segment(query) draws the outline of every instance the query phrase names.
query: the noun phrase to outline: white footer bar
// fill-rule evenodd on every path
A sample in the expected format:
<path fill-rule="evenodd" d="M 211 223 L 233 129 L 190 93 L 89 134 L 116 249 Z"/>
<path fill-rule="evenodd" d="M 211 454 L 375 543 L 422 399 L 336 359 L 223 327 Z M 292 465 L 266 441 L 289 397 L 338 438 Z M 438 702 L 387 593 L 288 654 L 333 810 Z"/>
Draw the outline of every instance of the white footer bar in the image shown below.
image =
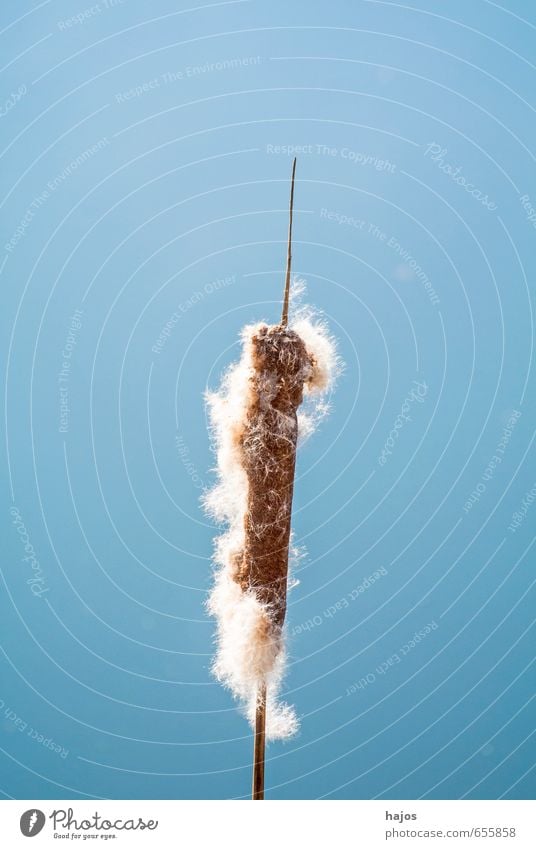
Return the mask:
<path fill-rule="evenodd" d="M 10 801 L 0 802 L 0 830 L 3 847 L 29 846 L 42 847 L 71 845 L 110 846 L 126 849 L 131 846 L 195 849 L 214 849 L 219 846 L 234 849 L 287 849 L 294 846 L 303 849 L 328 849 L 341 846 L 362 849 L 391 846 L 425 849 L 440 847 L 444 849 L 507 849 L 536 849 L 536 804 L 531 801 L 264 801 L 263 806 L 243 801 L 174 801 L 164 800 L 70 801 Z M 29 844 L 28 839 L 34 837 L 36 844 Z"/>

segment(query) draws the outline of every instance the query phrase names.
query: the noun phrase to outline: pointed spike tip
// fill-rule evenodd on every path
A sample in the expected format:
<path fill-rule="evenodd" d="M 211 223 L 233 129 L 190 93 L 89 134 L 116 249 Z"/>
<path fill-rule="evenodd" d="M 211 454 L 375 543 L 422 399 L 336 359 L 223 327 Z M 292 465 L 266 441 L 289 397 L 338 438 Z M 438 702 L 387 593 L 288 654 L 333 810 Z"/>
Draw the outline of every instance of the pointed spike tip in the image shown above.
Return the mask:
<path fill-rule="evenodd" d="M 296 157 L 294 157 L 291 176 L 291 183 L 289 209 L 289 225 L 287 251 L 287 259 L 285 284 L 281 322 L 281 326 L 286 326 L 288 322 L 290 291 L 291 269 L 292 230 L 293 216 L 294 191 L 296 164 Z"/>

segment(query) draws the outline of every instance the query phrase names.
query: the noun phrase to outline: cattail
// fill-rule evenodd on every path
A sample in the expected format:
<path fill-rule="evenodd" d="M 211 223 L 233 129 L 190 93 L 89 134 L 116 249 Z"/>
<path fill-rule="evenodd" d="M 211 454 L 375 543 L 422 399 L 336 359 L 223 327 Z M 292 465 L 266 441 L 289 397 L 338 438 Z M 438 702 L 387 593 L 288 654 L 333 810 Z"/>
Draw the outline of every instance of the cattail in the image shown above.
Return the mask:
<path fill-rule="evenodd" d="M 297 441 L 307 436 L 327 409 L 325 398 L 339 365 L 334 344 L 324 324 L 305 308 L 297 309 L 289 319 L 292 218 L 296 159 L 292 171 L 287 265 L 282 318 L 278 325 L 257 324 L 245 327 L 242 333 L 243 350 L 239 362 L 229 369 L 218 392 L 206 394 L 218 461 L 218 483 L 206 497 L 206 507 L 220 521 L 228 523 L 228 530 L 217 539 L 214 558 L 217 566 L 214 586 L 208 601 L 208 609 L 217 619 L 217 653 L 213 668 L 215 674 L 243 704 L 255 729 L 253 799 L 264 799 L 264 739 L 284 738 L 295 732 L 298 724 L 294 709 L 277 699 L 285 664 L 284 625 L 287 602 L 289 551 L 291 540 L 291 516 Z"/>

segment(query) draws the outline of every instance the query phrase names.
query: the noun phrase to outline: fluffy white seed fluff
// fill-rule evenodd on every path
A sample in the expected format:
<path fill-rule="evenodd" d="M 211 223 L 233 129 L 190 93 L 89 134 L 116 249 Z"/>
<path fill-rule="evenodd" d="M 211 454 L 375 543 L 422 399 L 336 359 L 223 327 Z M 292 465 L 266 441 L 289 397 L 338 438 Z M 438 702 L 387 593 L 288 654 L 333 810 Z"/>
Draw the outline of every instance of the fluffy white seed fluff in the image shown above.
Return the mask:
<path fill-rule="evenodd" d="M 284 634 L 271 627 L 270 613 L 251 590 L 244 591 L 232 577 L 234 558 L 244 547 L 244 518 L 248 500 L 248 480 L 242 464 L 239 436 L 244 427 L 249 381 L 253 372 L 252 357 L 252 339 L 261 325 L 247 325 L 242 332 L 242 353 L 239 361 L 228 369 L 218 391 L 208 391 L 206 396 L 217 461 L 217 484 L 204 497 L 205 507 L 217 521 L 226 525 L 226 531 L 216 539 L 214 554 L 215 581 L 207 603 L 207 610 L 215 617 L 217 625 L 217 651 L 213 666 L 214 675 L 231 690 L 245 710 L 253 726 L 254 722 L 257 689 L 262 680 L 267 682 L 267 738 L 271 739 L 288 737 L 297 730 L 298 722 L 293 708 L 277 699 L 285 669 Z M 314 364 L 313 370 L 304 387 L 304 402 L 298 413 L 299 441 L 309 436 L 328 409 L 326 399 L 340 367 L 334 341 L 322 320 L 308 308 L 302 307 L 292 312 L 289 326 L 300 335 Z M 302 281 L 294 281 L 294 292 L 304 286 Z M 267 397 L 271 392 L 266 385 Z"/>

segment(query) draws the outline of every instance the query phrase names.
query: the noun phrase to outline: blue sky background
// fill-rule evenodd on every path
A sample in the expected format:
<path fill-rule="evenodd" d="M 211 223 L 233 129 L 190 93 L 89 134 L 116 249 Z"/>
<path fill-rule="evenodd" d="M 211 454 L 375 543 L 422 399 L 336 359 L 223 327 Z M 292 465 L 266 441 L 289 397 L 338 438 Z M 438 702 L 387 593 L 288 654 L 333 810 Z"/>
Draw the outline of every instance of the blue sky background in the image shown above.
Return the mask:
<path fill-rule="evenodd" d="M 248 796 L 252 741 L 248 725 L 210 673 L 214 629 L 202 606 L 211 582 L 212 526 L 200 509 L 199 496 L 214 478 L 202 396 L 238 354 L 237 335 L 245 322 L 278 318 L 287 225 L 289 147 L 299 146 L 293 268 L 308 281 L 308 298 L 326 313 L 346 364 L 328 419 L 299 455 L 294 517 L 295 541 L 307 549 L 288 610 L 290 664 L 284 691 L 303 721 L 297 738 L 268 747 L 268 798 L 530 798 L 534 793 L 534 559 L 535 479 L 533 358 L 536 192 L 534 161 L 534 8 L 531 2 L 375 2 L 190 2 L 184 10 L 169 0 L 84 3 L 7 1 L 1 8 L 1 351 L 5 406 L 1 513 L 3 526 L 0 727 L 0 789 L 6 798 L 223 798 Z"/>

